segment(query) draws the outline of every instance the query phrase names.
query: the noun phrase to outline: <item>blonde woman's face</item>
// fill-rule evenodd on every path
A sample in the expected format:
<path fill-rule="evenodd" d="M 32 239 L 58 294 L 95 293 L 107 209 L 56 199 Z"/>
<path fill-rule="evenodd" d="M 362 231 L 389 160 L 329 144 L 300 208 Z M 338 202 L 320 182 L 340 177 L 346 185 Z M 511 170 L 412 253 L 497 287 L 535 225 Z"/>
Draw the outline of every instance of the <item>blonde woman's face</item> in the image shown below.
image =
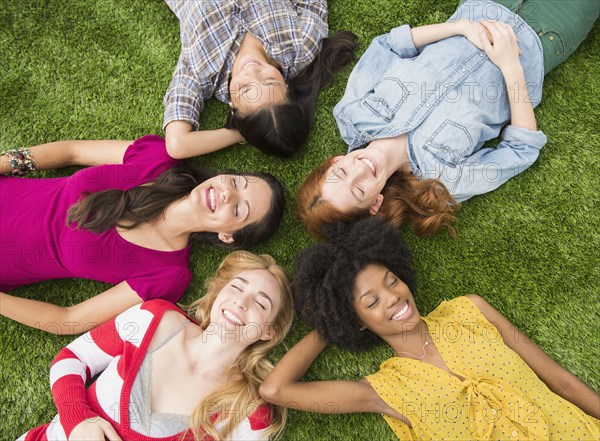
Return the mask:
<path fill-rule="evenodd" d="M 249 345 L 260 340 L 270 340 L 273 336 L 272 324 L 280 309 L 282 301 L 281 291 L 275 277 L 268 270 L 249 270 L 238 273 L 219 293 L 211 309 L 211 324 L 219 325 L 227 338 L 235 338 L 245 342 Z"/>

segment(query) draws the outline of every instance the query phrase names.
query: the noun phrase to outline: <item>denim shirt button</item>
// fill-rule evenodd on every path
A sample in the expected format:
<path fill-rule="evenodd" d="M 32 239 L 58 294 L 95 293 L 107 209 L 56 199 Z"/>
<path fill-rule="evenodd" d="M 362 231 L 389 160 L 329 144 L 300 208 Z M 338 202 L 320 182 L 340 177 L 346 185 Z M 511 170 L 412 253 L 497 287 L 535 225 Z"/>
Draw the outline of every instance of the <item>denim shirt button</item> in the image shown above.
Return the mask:
<path fill-rule="evenodd" d="M 549 38 L 552 42 L 555 38 L 552 34 Z"/>
<path fill-rule="evenodd" d="M 465 70 L 467 69 L 463 68 L 461 70 L 463 73 L 467 71 Z"/>

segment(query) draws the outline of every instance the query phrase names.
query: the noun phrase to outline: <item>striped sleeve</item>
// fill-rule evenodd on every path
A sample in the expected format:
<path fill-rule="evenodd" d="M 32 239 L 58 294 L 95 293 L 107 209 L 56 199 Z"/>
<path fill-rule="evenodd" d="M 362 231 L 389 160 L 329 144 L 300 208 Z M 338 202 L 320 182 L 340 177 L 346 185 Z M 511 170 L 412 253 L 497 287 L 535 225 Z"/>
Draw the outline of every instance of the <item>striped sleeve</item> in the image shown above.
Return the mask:
<path fill-rule="evenodd" d="M 60 351 L 52 363 L 50 371 L 50 380 L 52 393 L 60 419 L 60 423 L 67 437 L 81 421 L 99 416 L 89 405 L 87 395 L 86 384 L 96 375 L 106 369 L 114 358 L 122 355 L 125 340 L 138 346 L 149 323 L 147 315 L 153 315 L 146 311 L 140 311 L 140 305 L 136 305 L 113 319 L 81 336 Z"/>

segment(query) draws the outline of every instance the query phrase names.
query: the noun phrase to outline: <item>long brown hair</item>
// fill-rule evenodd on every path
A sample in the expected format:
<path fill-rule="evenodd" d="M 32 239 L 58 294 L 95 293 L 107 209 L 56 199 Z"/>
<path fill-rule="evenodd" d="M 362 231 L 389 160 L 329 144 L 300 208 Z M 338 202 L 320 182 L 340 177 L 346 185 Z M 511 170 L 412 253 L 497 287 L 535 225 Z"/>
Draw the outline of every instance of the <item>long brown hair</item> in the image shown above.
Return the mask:
<path fill-rule="evenodd" d="M 410 224 L 417 235 L 424 236 L 432 236 L 441 228 L 446 228 L 454 238 L 457 234 L 451 224 L 456 219 L 455 214 L 460 205 L 455 200 L 442 182 L 436 179 L 429 179 L 421 180 L 411 173 L 403 171 L 396 171 L 387 181 L 382 191 L 384 199 L 377 215 L 397 227 L 403 224 Z M 369 209 L 358 209 L 348 212 L 343 212 L 328 201 L 323 198 L 321 189 L 334 158 L 332 157 L 315 168 L 304 181 L 297 195 L 296 202 L 296 209 L 310 235 L 319 240 L 324 240 L 322 228 L 338 221 L 349 222 L 369 215 Z"/>
<path fill-rule="evenodd" d="M 95 233 L 101 233 L 115 226 L 124 229 L 133 229 L 144 223 L 152 223 L 159 219 L 170 204 L 188 195 L 197 185 L 221 173 L 182 164 L 164 172 L 153 182 L 137 186 L 125 191 L 116 189 L 99 191 L 83 196 L 87 196 L 69 208 L 66 221 L 67 225 L 74 228 L 84 228 Z M 282 186 L 272 175 L 265 173 L 244 173 L 245 176 L 255 176 L 265 181 L 272 190 L 271 204 L 265 217 L 259 221 L 246 226 L 233 234 L 234 243 L 226 244 L 219 240 L 217 232 L 193 232 L 189 240 L 206 242 L 232 249 L 242 248 L 266 241 L 278 227 L 282 218 L 284 209 L 284 196 Z M 226 174 L 236 174 L 231 171 Z"/>
<path fill-rule="evenodd" d="M 404 224 L 410 224 L 415 233 L 421 236 L 432 236 L 441 228 L 447 229 L 452 236 L 456 238 L 456 232 L 452 225 L 456 218 L 455 213 L 460 206 L 452 196 L 445 185 L 437 179 L 420 179 L 410 172 L 404 171 L 396 171 L 387 181 L 382 191 L 384 200 L 377 214 L 396 227 Z"/>
<path fill-rule="evenodd" d="M 274 367 L 266 358 L 267 354 L 283 340 L 291 327 L 293 319 L 293 304 L 291 286 L 285 270 L 276 264 L 272 257 L 265 254 L 255 255 L 246 251 L 237 251 L 228 255 L 221 264 L 215 275 L 206 282 L 206 295 L 186 307 L 202 329 L 206 329 L 210 323 L 210 312 L 213 304 L 220 291 L 240 272 L 255 269 L 266 270 L 276 279 L 280 289 L 282 302 L 279 310 L 270 328 L 272 332 L 272 339 L 265 341 L 258 341 L 247 347 L 237 358 L 228 373 L 228 377 L 235 379 L 207 396 L 192 414 L 190 428 L 196 439 L 202 439 L 207 434 L 218 440 L 226 440 L 235 427 L 248 416 L 259 406 L 266 403 L 259 395 L 258 388 Z M 267 435 L 274 437 L 283 429 L 287 416 L 286 408 L 272 405 L 272 418 Z M 221 430 L 217 430 L 212 418 L 216 408 L 223 415 L 227 415 L 227 420 Z"/>

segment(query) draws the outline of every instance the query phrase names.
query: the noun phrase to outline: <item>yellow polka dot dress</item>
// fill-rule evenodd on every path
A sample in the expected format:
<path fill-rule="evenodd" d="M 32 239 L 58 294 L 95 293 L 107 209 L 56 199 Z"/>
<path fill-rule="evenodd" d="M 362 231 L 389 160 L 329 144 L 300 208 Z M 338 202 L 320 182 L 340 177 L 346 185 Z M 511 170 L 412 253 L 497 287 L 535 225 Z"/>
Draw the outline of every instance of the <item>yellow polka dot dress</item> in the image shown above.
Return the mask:
<path fill-rule="evenodd" d="M 506 346 L 497 330 L 468 298 L 460 297 L 441 304 L 424 319 L 435 343 L 448 368 L 464 380 L 430 364 L 409 358 L 393 357 L 382 363 L 378 372 L 366 378 L 377 393 L 387 404 L 410 421 L 412 428 L 395 418 L 383 416 L 399 439 L 414 440 L 594 440 L 600 440 L 600 421 L 586 414 L 574 405 L 552 392 L 514 351 Z"/>

